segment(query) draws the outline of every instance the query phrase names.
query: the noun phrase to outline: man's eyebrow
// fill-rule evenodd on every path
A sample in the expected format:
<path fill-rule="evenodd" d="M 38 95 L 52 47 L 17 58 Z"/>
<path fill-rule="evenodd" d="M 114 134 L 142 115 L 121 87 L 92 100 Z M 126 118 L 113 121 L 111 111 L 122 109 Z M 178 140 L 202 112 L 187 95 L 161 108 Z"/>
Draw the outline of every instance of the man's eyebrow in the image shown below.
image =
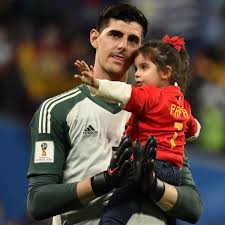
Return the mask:
<path fill-rule="evenodd" d="M 123 35 L 123 33 L 121 31 L 117 30 L 109 30 L 108 33 L 111 34 L 118 34 Z"/>
<path fill-rule="evenodd" d="M 117 35 L 122 36 L 125 34 L 119 30 L 111 29 L 113 30 L 109 30 L 108 33 L 110 35 Z M 142 39 L 138 36 L 134 34 L 129 34 L 128 39 L 131 40 L 138 42 L 142 41 L 140 40 Z"/>

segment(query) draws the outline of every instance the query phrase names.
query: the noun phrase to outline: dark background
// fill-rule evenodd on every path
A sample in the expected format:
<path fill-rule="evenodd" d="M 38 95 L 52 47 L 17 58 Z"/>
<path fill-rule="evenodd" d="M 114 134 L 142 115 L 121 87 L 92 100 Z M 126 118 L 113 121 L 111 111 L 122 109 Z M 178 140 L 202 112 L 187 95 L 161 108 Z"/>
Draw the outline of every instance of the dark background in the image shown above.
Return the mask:
<path fill-rule="evenodd" d="M 26 175 L 30 154 L 28 125 L 35 111 L 43 100 L 76 86 L 73 76 L 75 70 L 73 64 L 76 59 L 84 59 L 92 65 L 94 57 L 94 52 L 89 43 L 89 30 L 95 25 L 96 19 L 102 7 L 113 2 L 121 2 L 123 1 L 93 0 L 0 0 L 0 94 L 1 98 L 0 111 L 0 161 L 0 225 L 17 224 L 49 224 L 51 220 L 36 222 L 29 217 L 26 210 L 26 202 L 27 182 Z M 188 50 L 191 56 L 192 70 L 192 78 L 186 96 L 191 103 L 193 115 L 201 122 L 202 130 L 199 140 L 187 145 L 189 156 L 195 181 L 202 195 L 204 207 L 204 213 L 197 225 L 225 225 L 225 85 L 225 0 L 134 0 L 125 2 L 132 3 L 142 10 L 149 20 L 149 29 L 148 38 L 160 38 L 165 34 L 174 35 L 178 34 L 185 38 Z"/>

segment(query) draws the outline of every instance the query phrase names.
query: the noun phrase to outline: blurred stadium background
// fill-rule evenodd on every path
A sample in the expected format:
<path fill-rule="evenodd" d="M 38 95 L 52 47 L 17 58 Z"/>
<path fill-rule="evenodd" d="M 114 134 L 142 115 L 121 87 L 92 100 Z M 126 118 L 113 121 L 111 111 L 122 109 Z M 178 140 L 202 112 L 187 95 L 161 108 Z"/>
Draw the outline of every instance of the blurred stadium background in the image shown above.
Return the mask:
<path fill-rule="evenodd" d="M 50 224 L 51 220 L 36 222 L 31 219 L 26 210 L 26 197 L 27 185 L 26 173 L 29 159 L 28 126 L 34 112 L 43 100 L 75 86 L 73 79 L 74 68 L 73 63 L 75 59 L 85 59 L 88 63 L 93 63 L 94 52 L 91 48 L 89 42 L 89 29 L 94 26 L 99 12 L 102 7 L 113 2 L 123 2 L 114 0 L 0 0 L 0 94 L 2 99 L 0 106 L 0 140 L 1 146 L 0 169 L 1 173 L 0 186 L 0 225 L 26 225 L 30 224 L 45 225 Z M 132 3 L 143 10 L 149 21 L 149 38 L 160 37 L 166 33 L 173 35 L 178 34 L 184 36 L 187 42 L 187 46 L 192 60 L 192 80 L 186 96 L 191 103 L 194 115 L 199 119 L 202 125 L 202 132 L 199 140 L 187 146 L 194 178 L 202 196 L 204 207 L 204 213 L 197 225 L 225 225 L 225 219 L 225 81 L 225 0 L 132 0 L 127 2 Z M 178 224 L 186 224 L 180 220 Z"/>

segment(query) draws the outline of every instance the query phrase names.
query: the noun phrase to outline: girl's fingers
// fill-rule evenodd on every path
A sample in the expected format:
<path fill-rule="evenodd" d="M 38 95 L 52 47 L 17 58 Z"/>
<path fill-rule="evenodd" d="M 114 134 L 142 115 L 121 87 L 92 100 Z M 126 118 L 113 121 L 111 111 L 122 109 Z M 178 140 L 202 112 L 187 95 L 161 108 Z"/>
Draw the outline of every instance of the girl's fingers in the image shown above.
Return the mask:
<path fill-rule="evenodd" d="M 77 65 L 82 65 L 81 61 L 80 60 L 76 60 L 74 64 Z"/>
<path fill-rule="evenodd" d="M 76 60 L 74 64 L 79 71 L 81 72 L 83 69 L 83 64 L 80 62 L 82 61 Z"/>
<path fill-rule="evenodd" d="M 76 68 L 81 72 L 82 71 L 82 67 L 78 64 L 75 64 Z"/>
<path fill-rule="evenodd" d="M 82 61 L 83 67 L 86 71 L 90 71 L 90 69 L 88 65 L 87 65 L 85 61 L 82 60 L 81 63 Z"/>
<path fill-rule="evenodd" d="M 85 61 L 84 60 L 80 61 L 81 60 L 76 60 L 74 64 L 79 71 L 79 72 L 83 73 L 82 72 L 88 71 L 87 72 L 93 71 L 93 67 L 92 65 L 90 69 L 89 67 Z"/>
<path fill-rule="evenodd" d="M 76 75 L 75 73 L 74 78 L 79 79 L 81 79 L 81 76 L 77 74 Z"/>

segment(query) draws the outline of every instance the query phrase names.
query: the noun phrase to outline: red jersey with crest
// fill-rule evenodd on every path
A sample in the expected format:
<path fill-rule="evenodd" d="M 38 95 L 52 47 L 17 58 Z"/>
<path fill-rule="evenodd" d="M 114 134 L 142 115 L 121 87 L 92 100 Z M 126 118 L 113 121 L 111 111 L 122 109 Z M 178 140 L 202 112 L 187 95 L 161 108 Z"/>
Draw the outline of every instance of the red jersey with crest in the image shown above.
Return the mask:
<path fill-rule="evenodd" d="M 159 88 L 152 86 L 144 86 L 136 88 L 132 86 L 131 96 L 124 109 L 133 113 L 130 119 L 125 133 L 131 133 L 132 142 L 139 138 L 143 145 L 151 134 L 157 139 L 157 154 L 156 159 L 164 161 L 168 161 L 180 167 L 183 166 L 185 138 L 193 136 L 197 133 L 198 127 L 196 120 L 192 115 L 190 105 L 184 98 L 184 96 L 178 86 L 170 86 L 163 88 Z"/>

